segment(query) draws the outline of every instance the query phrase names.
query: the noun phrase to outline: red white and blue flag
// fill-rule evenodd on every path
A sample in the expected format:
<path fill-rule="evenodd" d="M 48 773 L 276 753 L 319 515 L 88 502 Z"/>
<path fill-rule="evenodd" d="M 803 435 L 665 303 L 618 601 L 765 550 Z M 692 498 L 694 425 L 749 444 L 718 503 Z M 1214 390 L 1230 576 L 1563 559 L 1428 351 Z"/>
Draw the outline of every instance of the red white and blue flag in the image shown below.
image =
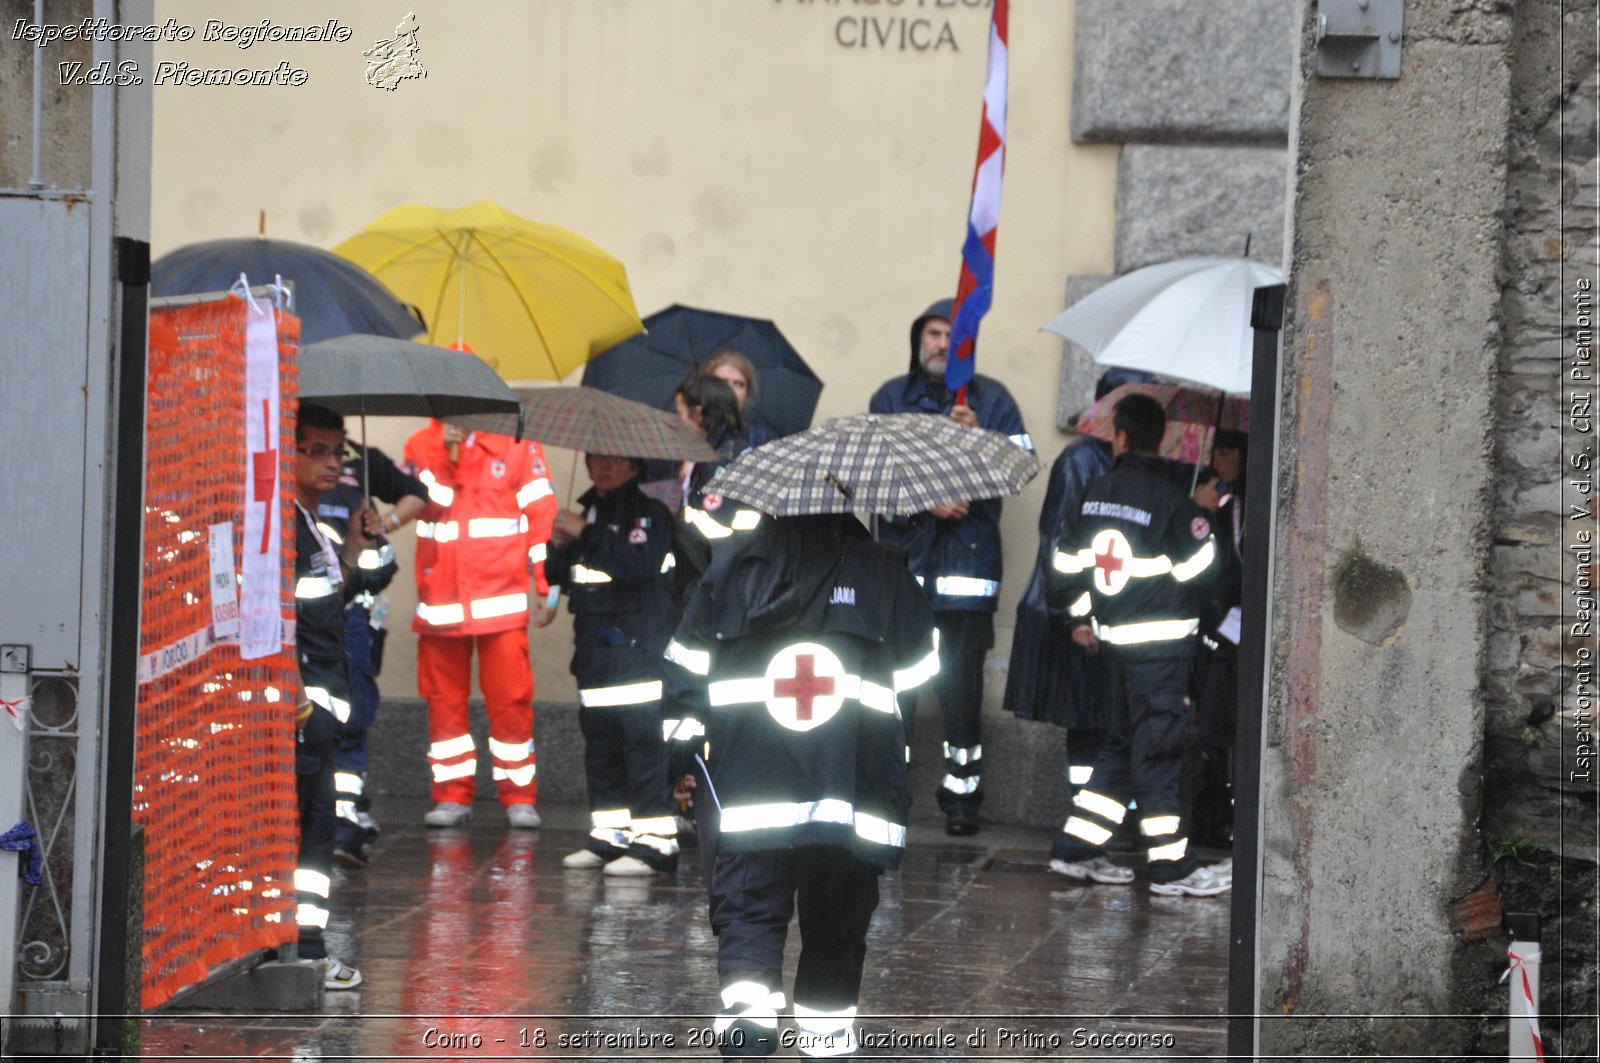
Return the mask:
<path fill-rule="evenodd" d="M 991 305 L 994 276 L 994 258 L 1006 147 L 1008 0 L 993 0 L 982 120 L 966 237 L 962 252 L 962 265 L 952 317 L 951 355 L 946 364 L 946 387 L 965 401 L 965 387 L 974 374 L 975 346 L 979 324 Z"/>

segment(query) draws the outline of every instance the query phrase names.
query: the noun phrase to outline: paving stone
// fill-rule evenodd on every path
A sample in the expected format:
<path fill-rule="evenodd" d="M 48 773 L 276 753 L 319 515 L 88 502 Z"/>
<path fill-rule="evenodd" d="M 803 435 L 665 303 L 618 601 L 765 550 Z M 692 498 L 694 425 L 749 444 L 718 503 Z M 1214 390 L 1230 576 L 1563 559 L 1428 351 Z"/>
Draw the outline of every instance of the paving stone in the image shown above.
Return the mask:
<path fill-rule="evenodd" d="M 689 1047 L 690 1031 L 706 1027 L 719 1004 L 715 954 L 698 859 L 685 859 L 676 874 L 626 882 L 562 868 L 559 857 L 584 843 L 586 812 L 579 804 L 544 803 L 545 827 L 537 832 L 511 831 L 493 817 L 479 816 L 466 828 L 429 831 L 419 824 L 427 799 L 379 796 L 374 811 L 387 825 L 367 870 L 335 875 L 328 947 L 364 972 L 359 991 L 327 994 L 322 1010 L 279 1021 L 247 1016 L 165 1014 L 146 1020 L 143 1049 L 151 1057 L 398 1058 L 707 1058 L 716 1054 Z M 997 1046 L 1000 1027 L 1068 1038 L 1075 1027 L 1098 1028 L 1093 1016 L 1128 1012 L 1131 999 L 1145 1019 L 1118 1019 L 1116 1029 L 1174 1031 L 1173 1055 L 1210 1059 L 1225 1051 L 1225 1022 L 1193 1018 L 1226 1013 L 1227 902 L 1155 898 L 1142 887 L 1086 886 L 1051 874 L 981 872 L 994 859 L 1044 859 L 1051 831 L 990 825 L 976 838 L 948 839 L 930 802 L 919 802 L 904 866 L 881 879 L 882 900 L 870 935 L 861 1000 L 861 1030 L 880 1038 L 986 1032 L 986 1052 L 963 1042 L 943 1056 L 877 1044 L 862 1055 L 903 1058 L 983 1058 L 1031 1054 L 1026 1045 Z M 674 1047 L 654 1053 L 598 1047 L 560 1052 L 555 1040 L 587 1032 L 620 1036 L 636 1032 L 676 1038 Z M 799 942 L 791 933 L 786 968 L 792 981 Z M 543 1028 L 545 1050 L 520 1045 Z M 1195 977 L 1206 964 L 1217 977 Z"/>

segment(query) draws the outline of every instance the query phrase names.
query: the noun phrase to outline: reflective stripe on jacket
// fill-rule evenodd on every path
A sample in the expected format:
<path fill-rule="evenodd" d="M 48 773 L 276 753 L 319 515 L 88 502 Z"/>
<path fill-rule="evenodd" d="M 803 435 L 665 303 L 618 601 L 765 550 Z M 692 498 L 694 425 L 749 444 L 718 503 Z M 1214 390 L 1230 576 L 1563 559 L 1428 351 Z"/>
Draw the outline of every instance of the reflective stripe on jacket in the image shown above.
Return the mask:
<path fill-rule="evenodd" d="M 487 433 L 472 433 L 459 448 L 459 463 L 451 463 L 439 422 L 434 420 L 407 439 L 403 453 L 406 465 L 428 489 L 428 502 L 417 521 L 416 575 L 418 602 L 412 630 L 422 634 L 463 635 L 491 634 L 527 625 L 531 568 L 535 592 L 545 595 L 544 551 L 558 506 L 540 444 Z"/>

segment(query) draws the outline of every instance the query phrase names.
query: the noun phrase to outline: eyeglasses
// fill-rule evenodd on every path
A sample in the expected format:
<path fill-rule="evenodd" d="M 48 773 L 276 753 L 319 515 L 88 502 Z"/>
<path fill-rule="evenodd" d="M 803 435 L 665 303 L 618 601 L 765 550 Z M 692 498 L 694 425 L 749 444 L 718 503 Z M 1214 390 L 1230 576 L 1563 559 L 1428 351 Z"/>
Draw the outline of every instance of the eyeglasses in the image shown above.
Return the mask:
<path fill-rule="evenodd" d="M 342 461 L 344 446 L 331 447 L 319 444 L 311 447 L 296 446 L 296 452 L 316 462 L 321 462 L 334 458 Z"/>

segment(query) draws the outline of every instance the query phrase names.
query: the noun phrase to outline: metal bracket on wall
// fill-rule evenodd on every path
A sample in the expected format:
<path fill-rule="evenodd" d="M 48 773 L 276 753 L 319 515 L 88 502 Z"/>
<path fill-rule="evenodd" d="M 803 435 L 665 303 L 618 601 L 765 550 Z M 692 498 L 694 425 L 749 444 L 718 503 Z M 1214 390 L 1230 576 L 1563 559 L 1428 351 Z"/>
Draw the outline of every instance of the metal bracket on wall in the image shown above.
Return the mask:
<path fill-rule="evenodd" d="M 1404 0 L 1318 0 L 1313 33 L 1318 77 L 1398 79 L 1401 75 L 1404 10 Z"/>
<path fill-rule="evenodd" d="M 30 666 L 31 647 L 26 645 L 10 644 L 0 645 L 0 673 L 10 673 L 27 674 Z"/>

